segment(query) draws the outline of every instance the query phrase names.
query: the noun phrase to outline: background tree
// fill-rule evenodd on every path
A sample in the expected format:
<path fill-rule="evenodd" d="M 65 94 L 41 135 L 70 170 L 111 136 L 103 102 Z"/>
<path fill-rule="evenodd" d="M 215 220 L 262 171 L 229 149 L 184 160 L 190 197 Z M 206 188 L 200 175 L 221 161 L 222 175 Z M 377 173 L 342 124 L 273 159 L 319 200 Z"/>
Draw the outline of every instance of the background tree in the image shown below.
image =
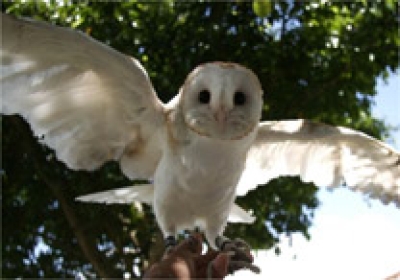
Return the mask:
<path fill-rule="evenodd" d="M 189 71 L 200 63 L 217 60 L 238 62 L 254 70 L 261 80 L 265 93 L 264 119 L 307 118 L 332 124 L 353 127 L 379 138 L 388 134 L 383 122 L 372 117 L 371 110 L 377 76 L 385 77 L 399 66 L 398 49 L 400 42 L 398 31 L 399 18 L 397 1 L 392 0 L 348 2 L 324 1 L 273 1 L 267 10 L 254 3 L 240 0 L 228 2 L 205 2 L 199 3 L 165 0 L 157 3 L 136 1 L 122 2 L 52 1 L 15 1 L 2 3 L 2 12 L 48 21 L 58 25 L 79 29 L 120 51 L 138 58 L 145 66 L 162 100 L 166 101 L 176 94 Z M 115 163 L 108 163 L 96 172 L 72 172 L 55 159 L 52 151 L 40 145 L 32 135 L 28 125 L 20 118 L 2 116 L 2 145 L 3 166 L 1 171 L 2 183 L 2 276 L 7 277 L 72 277 L 80 273 L 89 276 L 120 277 L 126 272 L 133 278 L 139 277 L 146 266 L 154 257 L 160 235 L 151 209 L 142 205 L 111 206 L 76 203 L 74 197 L 84 194 L 132 184 L 121 173 Z M 229 225 L 227 236 L 244 238 L 255 248 L 277 248 L 278 234 L 300 232 L 307 236 L 313 213 L 318 204 L 315 186 L 305 185 L 295 178 L 280 178 L 238 200 L 239 204 L 248 209 L 253 209 L 258 221 L 252 226 Z"/>

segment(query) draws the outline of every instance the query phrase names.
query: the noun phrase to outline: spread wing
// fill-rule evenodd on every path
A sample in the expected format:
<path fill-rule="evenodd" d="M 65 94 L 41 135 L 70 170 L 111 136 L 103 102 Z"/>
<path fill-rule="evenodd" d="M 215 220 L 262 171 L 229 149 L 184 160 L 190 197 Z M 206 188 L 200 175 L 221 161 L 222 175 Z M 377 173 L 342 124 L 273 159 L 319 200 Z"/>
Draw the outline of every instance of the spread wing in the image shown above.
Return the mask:
<path fill-rule="evenodd" d="M 92 170 L 109 160 L 119 160 L 124 173 L 131 178 L 139 177 L 148 178 L 152 176 L 160 155 L 157 133 L 164 120 L 164 106 L 158 99 L 146 72 L 137 60 L 122 54 L 80 32 L 35 21 L 17 19 L 2 13 L 1 18 L 2 28 L 1 64 L 2 114 L 21 114 L 29 123 L 33 131 L 43 143 L 54 149 L 58 158 L 67 164 L 68 168 Z"/>
<path fill-rule="evenodd" d="M 353 190 L 361 191 L 371 197 L 378 198 L 385 203 L 393 202 L 400 207 L 400 154 L 382 142 L 370 137 L 363 133 L 346 128 L 326 125 L 304 120 L 295 120 L 291 121 L 284 121 L 262 122 L 259 127 L 259 131 L 254 143 L 249 151 L 244 172 L 238 185 L 238 195 L 243 195 L 260 184 L 266 184 L 269 180 L 282 176 L 299 176 L 305 182 L 312 182 L 319 186 L 332 187 L 339 186 L 344 183 Z"/>

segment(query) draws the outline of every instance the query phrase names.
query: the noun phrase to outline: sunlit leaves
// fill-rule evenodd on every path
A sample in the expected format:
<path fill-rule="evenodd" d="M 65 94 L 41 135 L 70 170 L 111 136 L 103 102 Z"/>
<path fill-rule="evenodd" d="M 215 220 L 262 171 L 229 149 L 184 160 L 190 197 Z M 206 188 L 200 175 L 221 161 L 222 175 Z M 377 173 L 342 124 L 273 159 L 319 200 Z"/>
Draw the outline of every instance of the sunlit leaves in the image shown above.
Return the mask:
<path fill-rule="evenodd" d="M 270 16 L 272 8 L 272 4 L 271 1 L 273 0 L 253 0 L 253 9 L 256 15 L 260 17 L 265 17 Z"/>

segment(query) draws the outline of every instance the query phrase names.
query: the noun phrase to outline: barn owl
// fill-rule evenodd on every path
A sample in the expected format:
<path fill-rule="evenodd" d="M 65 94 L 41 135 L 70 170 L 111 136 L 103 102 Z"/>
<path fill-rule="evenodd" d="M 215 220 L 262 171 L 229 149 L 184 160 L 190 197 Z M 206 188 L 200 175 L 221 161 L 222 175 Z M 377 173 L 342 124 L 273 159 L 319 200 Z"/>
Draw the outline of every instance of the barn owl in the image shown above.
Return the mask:
<path fill-rule="evenodd" d="M 137 60 L 120 53 L 80 32 L 35 21 L 18 19 L 2 14 L 3 43 L 1 49 L 2 66 L 1 81 L 3 102 L 2 114 L 21 114 L 42 142 L 54 150 L 58 159 L 74 170 L 94 170 L 107 161 L 118 161 L 122 172 L 131 179 L 144 178 L 149 179 L 150 185 L 129 187 L 80 197 L 81 201 L 93 201 L 111 203 L 131 203 L 137 201 L 153 205 L 156 218 L 166 240 L 173 242 L 178 231 L 197 227 L 201 229 L 212 247 L 218 247 L 228 220 L 251 223 L 255 218 L 235 204 L 235 198 L 278 176 L 299 176 L 305 182 L 313 182 L 316 186 L 335 187 L 345 184 L 352 189 L 381 200 L 385 203 L 393 202 L 400 207 L 400 154 L 389 146 L 360 132 L 347 128 L 330 126 L 306 120 L 260 121 L 263 101 L 260 81 L 252 71 L 236 63 L 212 62 L 197 66 L 187 77 L 175 98 L 165 105 L 158 99 L 147 73 Z"/>

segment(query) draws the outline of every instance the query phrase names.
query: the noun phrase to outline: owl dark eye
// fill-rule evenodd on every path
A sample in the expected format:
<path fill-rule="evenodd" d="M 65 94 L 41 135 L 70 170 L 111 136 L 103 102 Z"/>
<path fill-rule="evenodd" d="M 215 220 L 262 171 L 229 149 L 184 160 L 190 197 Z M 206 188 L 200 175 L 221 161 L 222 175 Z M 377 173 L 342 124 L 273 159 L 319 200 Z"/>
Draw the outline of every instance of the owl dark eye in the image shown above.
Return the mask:
<path fill-rule="evenodd" d="M 235 91 L 234 98 L 234 104 L 237 105 L 244 105 L 246 102 L 246 96 L 243 92 L 239 91 L 237 91 L 236 93 Z"/>
<path fill-rule="evenodd" d="M 208 104 L 210 101 L 211 94 L 210 93 L 208 90 L 203 90 L 199 93 L 198 98 L 199 102 L 203 104 Z"/>

